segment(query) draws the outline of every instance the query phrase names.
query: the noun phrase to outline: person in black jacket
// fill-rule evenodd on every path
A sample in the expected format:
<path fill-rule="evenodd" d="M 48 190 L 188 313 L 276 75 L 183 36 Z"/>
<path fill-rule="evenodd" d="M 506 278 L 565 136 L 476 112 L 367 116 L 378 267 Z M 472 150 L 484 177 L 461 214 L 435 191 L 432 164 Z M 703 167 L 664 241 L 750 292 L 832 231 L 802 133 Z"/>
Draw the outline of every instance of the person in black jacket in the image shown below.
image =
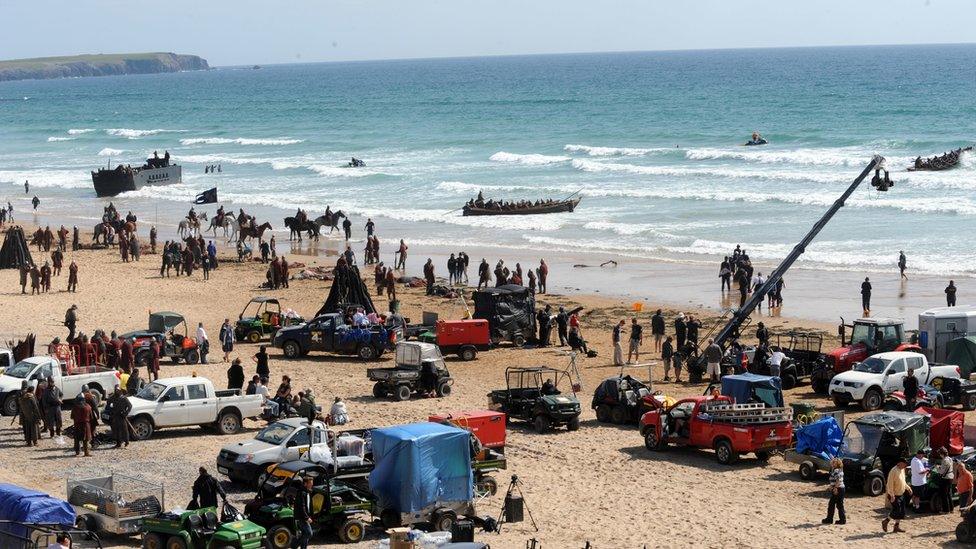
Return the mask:
<path fill-rule="evenodd" d="M 569 318 L 564 308 L 560 305 L 558 314 L 556 316 L 557 329 L 560 342 L 560 346 L 564 346 L 567 344 L 568 334 L 568 324 Z"/>
<path fill-rule="evenodd" d="M 218 494 L 225 502 L 227 495 L 217 479 L 208 473 L 206 468 L 200 466 L 198 478 L 195 481 L 192 488 L 192 498 L 191 503 L 196 508 L 217 507 L 217 500 Z"/>
<path fill-rule="evenodd" d="M 868 277 L 865 277 L 865 279 L 861 286 L 862 304 L 862 308 L 865 315 L 869 314 L 870 310 L 870 303 L 872 287 Z"/>
<path fill-rule="evenodd" d="M 245 381 L 245 375 L 240 358 L 235 358 L 231 364 L 227 371 L 228 383 L 228 389 L 242 389 Z"/>
<path fill-rule="evenodd" d="M 903 390 L 906 403 L 905 407 L 905 411 L 911 412 L 914 411 L 919 387 L 919 382 L 917 377 L 915 376 L 913 368 L 909 368 L 903 380 Z"/>
<path fill-rule="evenodd" d="M 763 322 L 759 322 L 756 334 L 756 337 L 760 344 L 768 345 L 770 341 L 770 334 L 768 329 Z"/>
<path fill-rule="evenodd" d="M 956 306 L 956 295 L 957 289 L 955 285 L 953 280 L 950 280 L 947 286 L 944 291 L 946 295 L 946 301 L 948 307 L 952 307 Z"/>
<path fill-rule="evenodd" d="M 654 338 L 655 351 L 660 351 L 665 332 L 665 321 L 661 309 L 658 309 L 651 319 L 651 332 Z"/>
<path fill-rule="evenodd" d="M 313 481 L 311 477 L 305 477 L 302 486 L 298 489 L 295 499 L 293 510 L 295 519 L 298 529 L 296 538 L 292 544 L 292 548 L 296 548 L 307 549 L 310 540 L 312 536 L 312 529 L 311 492 L 313 485 Z"/>
<path fill-rule="evenodd" d="M 546 305 L 545 309 L 541 309 L 537 314 L 537 318 L 539 339 L 539 347 L 544 347 L 548 346 L 550 342 L 551 326 L 551 305 Z"/>
<path fill-rule="evenodd" d="M 686 340 L 687 332 L 687 326 L 685 321 L 685 317 L 683 313 L 680 312 L 674 323 L 675 327 L 675 337 L 677 341 L 677 348 L 679 349 L 683 348 Z"/>

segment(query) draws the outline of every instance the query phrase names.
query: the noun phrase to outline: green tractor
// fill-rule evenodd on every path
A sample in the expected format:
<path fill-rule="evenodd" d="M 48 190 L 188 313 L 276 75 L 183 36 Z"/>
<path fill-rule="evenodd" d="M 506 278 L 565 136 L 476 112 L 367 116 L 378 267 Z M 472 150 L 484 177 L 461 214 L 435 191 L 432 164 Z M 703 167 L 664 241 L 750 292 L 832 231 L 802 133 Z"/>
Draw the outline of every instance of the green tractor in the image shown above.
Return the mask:
<path fill-rule="evenodd" d="M 297 528 L 292 505 L 297 488 L 309 477 L 313 480 L 311 500 L 313 517 L 313 534 L 325 530 L 335 532 L 342 543 L 355 543 L 364 540 L 367 522 L 376 507 L 372 495 L 335 479 L 330 479 L 327 469 L 321 465 L 300 459 L 270 466 L 254 499 L 245 506 L 245 514 L 249 520 L 268 528 L 268 546 L 274 549 L 288 549 L 296 536 Z"/>
<path fill-rule="evenodd" d="M 272 338 L 280 328 L 301 323 L 305 320 L 291 312 L 286 315 L 282 313 L 280 302 L 275 298 L 260 296 L 251 299 L 242 311 L 235 325 L 235 338 L 241 342 L 258 343 L 266 338 Z"/>
<path fill-rule="evenodd" d="M 215 507 L 210 507 L 184 511 L 180 513 L 168 512 L 149 518 L 144 519 L 142 528 L 143 532 L 143 549 L 261 549 L 265 547 L 266 528 L 245 519 L 238 510 L 225 502 L 219 520 Z"/>

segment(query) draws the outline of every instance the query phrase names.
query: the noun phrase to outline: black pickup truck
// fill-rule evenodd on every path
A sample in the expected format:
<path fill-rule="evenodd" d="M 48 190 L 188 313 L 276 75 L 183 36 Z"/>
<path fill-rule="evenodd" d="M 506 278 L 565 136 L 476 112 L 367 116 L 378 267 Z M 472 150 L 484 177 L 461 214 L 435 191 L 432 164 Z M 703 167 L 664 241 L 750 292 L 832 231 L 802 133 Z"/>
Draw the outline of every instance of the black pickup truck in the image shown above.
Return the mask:
<path fill-rule="evenodd" d="M 274 347 L 282 349 L 286 358 L 298 358 L 313 351 L 328 352 L 337 354 L 358 356 L 364 360 L 377 360 L 385 351 L 394 349 L 397 337 L 396 332 L 381 325 L 372 325 L 363 328 L 346 325 L 341 314 L 330 313 L 318 316 L 305 323 L 280 329 L 276 334 L 273 341 Z"/>

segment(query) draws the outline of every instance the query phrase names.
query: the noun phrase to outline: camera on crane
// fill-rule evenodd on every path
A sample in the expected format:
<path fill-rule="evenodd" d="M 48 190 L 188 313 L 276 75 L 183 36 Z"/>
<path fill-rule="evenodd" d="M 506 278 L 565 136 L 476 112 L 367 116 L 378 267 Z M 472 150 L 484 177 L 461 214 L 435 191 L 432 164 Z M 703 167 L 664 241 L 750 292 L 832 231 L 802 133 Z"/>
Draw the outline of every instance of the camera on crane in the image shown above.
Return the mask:
<path fill-rule="evenodd" d="M 871 186 L 882 192 L 886 191 L 894 185 L 894 182 L 890 180 L 888 169 L 877 168 L 871 182 Z M 880 174 L 883 170 L 883 176 Z"/>

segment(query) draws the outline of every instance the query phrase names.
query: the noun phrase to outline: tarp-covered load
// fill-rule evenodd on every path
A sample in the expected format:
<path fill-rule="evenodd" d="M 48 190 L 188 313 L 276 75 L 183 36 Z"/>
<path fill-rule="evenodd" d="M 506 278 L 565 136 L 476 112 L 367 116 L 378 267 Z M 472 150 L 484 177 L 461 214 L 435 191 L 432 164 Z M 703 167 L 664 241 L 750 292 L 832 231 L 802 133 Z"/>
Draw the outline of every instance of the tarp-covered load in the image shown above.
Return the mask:
<path fill-rule="evenodd" d="M 44 493 L 10 484 L 0 484 L 0 521 L 13 521 L 21 523 L 52 525 L 58 525 L 70 528 L 74 525 L 76 517 L 73 508 L 65 501 L 50 496 Z M 0 547 L 18 547 L 13 538 L 20 539 L 27 537 L 30 533 L 28 529 L 18 524 L 0 523 Z"/>
<path fill-rule="evenodd" d="M 32 257 L 29 248 L 28 242 L 21 227 L 18 226 L 7 229 L 2 247 L 0 247 L 0 269 L 10 269 L 33 264 Z"/>
<path fill-rule="evenodd" d="M 493 340 L 506 340 L 511 339 L 513 334 L 520 333 L 525 337 L 533 336 L 536 330 L 534 295 L 525 287 L 517 285 L 502 285 L 504 286 L 487 288 L 474 292 L 473 297 L 475 308 L 473 318 L 487 320 L 489 323 L 490 335 Z"/>
<path fill-rule="evenodd" d="M 361 278 L 358 268 L 354 266 L 341 266 L 334 269 L 334 277 L 330 292 L 324 304 L 315 316 L 331 313 L 344 313 L 346 308 L 351 305 L 363 307 L 366 314 L 377 312 L 365 284 Z"/>
<path fill-rule="evenodd" d="M 961 370 L 961 377 L 968 379 L 969 375 L 976 370 L 976 337 L 972 336 L 956 338 L 948 342 L 946 348 L 947 355 L 945 360 L 947 364 L 957 365 Z"/>
<path fill-rule="evenodd" d="M 838 455 L 843 438 L 843 430 L 833 416 L 827 416 L 807 425 L 799 427 L 794 431 L 796 436 L 796 453 L 819 457 L 823 459 L 828 460 Z"/>
<path fill-rule="evenodd" d="M 965 445 L 964 438 L 964 427 L 965 417 L 962 411 L 925 407 L 921 407 L 915 412 L 922 412 L 931 416 L 930 435 L 930 445 L 934 450 L 944 446 L 950 455 L 958 455 L 962 453 Z"/>
<path fill-rule="evenodd" d="M 470 456 L 470 433 L 464 429 L 433 423 L 417 423 L 378 429 L 371 431 L 373 456 L 376 468 L 369 474 L 369 486 L 381 508 L 394 510 L 400 513 L 416 513 L 431 507 L 470 502 L 473 497 L 473 477 Z"/>
<path fill-rule="evenodd" d="M 749 373 L 735 375 L 729 375 L 722 377 L 722 385 L 721 394 L 734 399 L 736 403 L 762 402 L 768 407 L 784 407 L 784 402 L 780 378 Z"/>
<path fill-rule="evenodd" d="M 929 448 L 930 416 L 923 414 L 911 412 L 891 411 L 883 411 L 869 414 L 855 420 L 848 424 L 848 430 L 852 424 L 864 426 L 876 427 L 885 432 L 893 435 L 897 435 L 905 452 L 906 457 L 912 456 L 920 449 Z M 872 445 L 877 446 L 877 441 L 871 441 Z"/>

